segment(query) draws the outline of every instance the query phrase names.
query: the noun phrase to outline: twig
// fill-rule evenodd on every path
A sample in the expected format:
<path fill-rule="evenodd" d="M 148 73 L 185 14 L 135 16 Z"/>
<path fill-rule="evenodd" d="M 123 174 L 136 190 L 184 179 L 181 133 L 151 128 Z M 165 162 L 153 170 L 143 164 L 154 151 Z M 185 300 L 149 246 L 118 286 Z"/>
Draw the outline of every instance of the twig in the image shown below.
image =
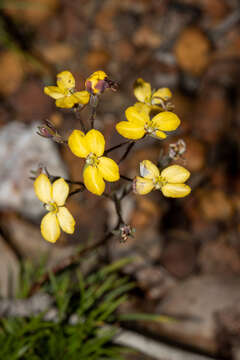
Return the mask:
<path fill-rule="evenodd" d="M 134 180 L 130 178 L 120 174 L 120 178 L 126 180 L 126 181 L 131 182 Z"/>
<path fill-rule="evenodd" d="M 77 120 L 79 120 L 80 125 L 81 127 L 81 129 L 85 134 L 86 130 L 86 129 L 81 117 L 80 110 L 82 110 L 82 108 L 80 109 L 79 107 L 75 107 L 74 109 L 74 113 Z"/>
<path fill-rule="evenodd" d="M 135 141 L 131 141 L 133 142 L 130 142 L 126 150 L 118 162 L 119 165 L 123 160 L 125 160 L 128 155 L 132 149 L 135 144 Z"/>
<path fill-rule="evenodd" d="M 79 188 L 69 193 L 68 197 L 72 196 L 80 192 L 83 192 L 85 189 L 85 187 L 80 187 L 82 188 Z"/>
<path fill-rule="evenodd" d="M 94 128 L 94 124 L 96 115 L 96 110 L 98 105 L 99 99 L 97 95 L 91 95 L 90 100 L 90 104 L 92 108 L 90 119 L 89 118 L 90 124 L 90 129 L 93 129 Z"/>
<path fill-rule="evenodd" d="M 127 141 L 126 141 L 115 146 L 108 149 L 104 152 L 104 156 L 105 155 L 112 151 L 117 149 L 129 143 L 131 141 L 129 140 Z"/>

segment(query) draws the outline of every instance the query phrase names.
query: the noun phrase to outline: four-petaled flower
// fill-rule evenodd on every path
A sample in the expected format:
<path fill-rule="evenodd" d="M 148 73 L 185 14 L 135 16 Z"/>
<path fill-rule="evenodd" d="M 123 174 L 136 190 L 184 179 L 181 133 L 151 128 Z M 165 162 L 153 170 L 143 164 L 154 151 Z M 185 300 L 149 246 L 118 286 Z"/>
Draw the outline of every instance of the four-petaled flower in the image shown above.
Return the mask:
<path fill-rule="evenodd" d="M 78 92 L 75 92 L 75 80 L 71 72 L 67 71 L 63 71 L 57 75 L 57 86 L 50 86 L 44 87 L 44 92 L 48 95 L 56 100 L 56 106 L 62 108 L 72 108 L 76 104 L 86 105 L 89 101 L 90 97 L 89 93 L 86 90 Z"/>
<path fill-rule="evenodd" d="M 104 152 L 105 146 L 105 141 L 103 135 L 98 130 L 92 129 L 85 135 L 82 131 L 78 130 L 74 130 L 69 137 L 68 144 L 72 152 L 78 157 L 86 159 L 83 173 L 83 177 L 84 183 L 87 189 L 91 192 L 97 195 L 101 195 L 104 191 L 105 187 L 105 183 L 104 180 L 111 182 L 119 181 L 119 170 L 118 166 L 115 161 L 107 157 L 102 156 Z"/>
<path fill-rule="evenodd" d="M 102 71 L 96 71 L 87 78 L 85 82 L 85 86 L 87 91 L 92 94 L 95 95 L 103 93 L 105 89 L 110 87 L 108 81 L 108 77 L 106 73 Z"/>
<path fill-rule="evenodd" d="M 133 187 L 136 194 L 144 195 L 147 194 L 153 190 L 161 190 L 164 196 L 169 197 L 175 198 L 179 198 L 187 196 L 191 191 L 190 187 L 183 183 L 189 178 L 190 174 L 188 170 L 181 166 L 177 165 L 172 165 L 166 168 L 160 172 L 157 166 L 155 166 L 150 160 L 145 160 L 140 163 L 140 178 L 138 175 L 134 180 Z"/>
<path fill-rule="evenodd" d="M 44 216 L 41 222 L 41 232 L 44 239 L 50 242 L 55 243 L 60 235 L 60 228 L 65 232 L 71 234 L 74 232 L 75 225 L 75 221 L 73 217 L 69 211 L 64 205 L 69 193 L 69 187 L 63 178 L 60 178 L 52 184 L 48 178 L 45 174 L 41 173 L 35 180 L 34 185 L 35 192 L 40 201 L 41 201 L 45 204 L 45 208 L 50 212 Z"/>
<path fill-rule="evenodd" d="M 142 103 L 144 103 L 150 106 L 151 107 L 162 105 L 162 103 L 168 100 L 172 97 L 172 94 L 169 88 L 160 88 L 157 90 L 152 91 L 150 83 L 146 82 L 143 79 L 139 78 L 135 81 L 134 86 L 134 94 L 138 101 Z"/>
<path fill-rule="evenodd" d="M 132 106 L 126 109 L 125 114 L 128 121 L 123 121 L 119 122 L 116 126 L 116 130 L 124 137 L 130 139 L 136 140 L 141 138 L 147 134 L 159 139 L 164 139 L 168 136 L 165 132 L 176 130 L 180 124 L 180 120 L 177 115 L 172 112 L 166 111 L 161 112 L 155 116 L 151 120 L 148 110 L 147 106 L 140 106 L 136 103 L 135 106 Z"/>

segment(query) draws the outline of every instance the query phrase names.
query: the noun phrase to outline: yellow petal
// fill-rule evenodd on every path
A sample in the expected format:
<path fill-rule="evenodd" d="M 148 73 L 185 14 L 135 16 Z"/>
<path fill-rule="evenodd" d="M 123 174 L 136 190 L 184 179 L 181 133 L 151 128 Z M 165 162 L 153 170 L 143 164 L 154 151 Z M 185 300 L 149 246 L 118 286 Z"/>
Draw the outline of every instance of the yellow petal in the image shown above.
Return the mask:
<path fill-rule="evenodd" d="M 154 186 L 153 181 L 150 179 L 140 177 L 136 177 L 134 180 L 133 184 L 133 188 L 135 193 L 140 195 L 144 195 L 147 194 L 153 190 Z"/>
<path fill-rule="evenodd" d="M 44 87 L 44 93 L 55 99 L 59 99 L 63 97 L 64 97 L 64 95 L 63 91 L 59 88 L 55 86 L 46 86 L 48 87 Z"/>
<path fill-rule="evenodd" d="M 160 104 L 162 98 L 165 101 L 171 98 L 172 96 L 172 94 L 169 88 L 161 88 L 157 90 L 157 91 L 153 93 L 152 98 L 152 103 L 155 104 Z M 159 98 L 161 99 L 158 99 Z"/>
<path fill-rule="evenodd" d="M 150 161 L 149 160 L 145 160 L 140 163 L 140 172 L 141 176 L 147 179 L 152 179 L 156 178 L 160 176 L 160 173 L 158 167 Z"/>
<path fill-rule="evenodd" d="M 58 221 L 56 216 L 57 215 L 52 212 L 50 212 L 44 216 L 41 222 L 41 233 L 44 239 L 50 242 L 55 243 L 58 238 L 59 238 L 60 234 L 60 229 Z"/>
<path fill-rule="evenodd" d="M 172 165 L 166 168 L 161 172 L 161 176 L 165 179 L 167 180 L 167 182 L 175 184 L 179 183 L 183 183 L 189 178 L 190 174 L 190 172 L 186 169 L 183 167 L 179 165 Z"/>
<path fill-rule="evenodd" d="M 88 147 L 90 151 L 91 152 L 98 156 L 100 156 L 104 153 L 105 145 L 105 141 L 104 137 L 100 131 L 93 129 L 86 134 L 86 142 Z"/>
<path fill-rule="evenodd" d="M 65 203 L 69 193 L 69 186 L 63 178 L 61 178 L 57 180 L 52 184 L 52 197 L 58 206 L 63 206 Z"/>
<path fill-rule="evenodd" d="M 52 186 L 50 182 L 50 181 L 46 175 L 42 173 L 42 174 L 39 175 L 34 182 L 34 189 L 36 194 L 40 201 L 47 203 L 51 201 L 52 199 Z"/>
<path fill-rule="evenodd" d="M 167 133 L 166 135 L 163 131 L 157 130 L 150 134 L 151 136 L 157 139 L 165 139 L 167 137 Z"/>
<path fill-rule="evenodd" d="M 76 103 L 79 103 L 85 105 L 89 102 L 90 96 L 89 92 L 85 91 L 80 91 L 82 92 L 75 92 L 73 95 L 74 98 L 76 98 Z"/>
<path fill-rule="evenodd" d="M 106 181 L 113 182 L 119 180 L 120 177 L 119 172 L 119 168 L 115 161 L 107 157 L 101 157 L 99 160 L 98 168 L 102 176 Z"/>
<path fill-rule="evenodd" d="M 165 131 L 172 131 L 176 129 L 180 124 L 180 120 L 178 116 L 172 112 L 167 111 L 163 111 L 157 115 L 152 119 L 153 124 L 160 130 Z"/>
<path fill-rule="evenodd" d="M 83 175 L 84 183 L 87 189 L 94 194 L 98 195 L 102 195 L 105 189 L 105 184 L 103 180 L 103 178 L 98 168 L 90 165 L 84 167 Z"/>
<path fill-rule="evenodd" d="M 60 226 L 63 231 L 70 234 L 74 233 L 75 227 L 75 221 L 73 217 L 69 211 L 66 207 L 60 207 L 58 210 L 57 216 L 59 223 Z"/>
<path fill-rule="evenodd" d="M 75 80 L 71 72 L 67 71 L 63 71 L 57 75 L 57 84 L 60 89 L 65 90 L 69 90 L 74 88 L 75 86 Z"/>
<path fill-rule="evenodd" d="M 56 106 L 62 108 L 72 108 L 77 101 L 76 101 L 77 99 L 72 96 L 65 96 L 61 98 L 56 100 Z"/>
<path fill-rule="evenodd" d="M 179 198 L 187 196 L 191 191 L 191 189 L 188 185 L 184 184 L 165 184 L 161 189 L 162 192 L 164 196 L 169 197 L 175 198 Z"/>
<path fill-rule="evenodd" d="M 123 122 L 119 122 L 116 126 L 116 129 L 120 135 L 121 135 L 126 138 L 136 140 L 142 138 L 145 134 L 146 132 L 144 128 L 144 125 L 140 124 L 138 124 L 126 121 L 121 121 Z"/>
<path fill-rule="evenodd" d="M 150 101 L 151 95 L 151 87 L 150 83 L 144 81 L 144 80 L 140 78 L 136 80 L 134 84 L 134 94 L 138 101 L 142 102 L 146 102 Z"/>
<path fill-rule="evenodd" d="M 78 130 L 74 130 L 71 134 L 68 139 L 68 144 L 71 151 L 77 156 L 82 158 L 86 158 L 90 152 L 90 150 L 87 143 L 85 134 L 82 131 Z"/>
<path fill-rule="evenodd" d="M 142 112 L 148 115 L 149 115 L 149 114 L 151 110 L 151 106 L 148 105 L 140 102 L 138 102 L 134 104 L 134 108 L 135 108 L 137 112 L 142 113 Z"/>
<path fill-rule="evenodd" d="M 150 121 L 149 115 L 147 114 L 150 114 L 143 111 L 141 111 L 139 112 L 135 106 L 131 106 L 126 109 L 125 114 L 128 121 L 136 124 L 143 125 L 143 126 Z"/>
<path fill-rule="evenodd" d="M 99 70 L 101 71 L 97 71 L 90 75 L 87 80 L 103 80 L 107 78 L 107 74 L 103 71 Z"/>

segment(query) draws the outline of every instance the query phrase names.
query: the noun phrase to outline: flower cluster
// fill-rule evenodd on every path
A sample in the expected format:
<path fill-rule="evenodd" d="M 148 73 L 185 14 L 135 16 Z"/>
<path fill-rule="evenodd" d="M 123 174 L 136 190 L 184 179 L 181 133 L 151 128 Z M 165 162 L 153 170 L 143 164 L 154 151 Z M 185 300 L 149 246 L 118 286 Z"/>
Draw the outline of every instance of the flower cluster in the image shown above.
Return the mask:
<path fill-rule="evenodd" d="M 106 89 L 116 90 L 117 83 L 109 79 L 105 71 L 96 71 L 85 80 L 85 90 L 75 91 L 75 79 L 69 71 L 63 71 L 57 75 L 57 86 L 46 86 L 43 91 L 55 100 L 57 107 L 70 109 L 75 108 L 80 110 L 88 103 L 92 109 L 90 120 L 90 130 L 86 131 L 83 124 L 84 131 L 74 129 L 66 141 L 49 121 L 39 127 L 38 135 L 60 143 L 66 143 L 73 154 L 85 161 L 83 172 L 83 188 L 98 196 L 102 195 L 105 190 L 105 182 L 117 182 L 120 178 L 119 165 L 112 159 L 105 155 L 115 148 L 126 144 L 126 142 L 105 151 L 105 140 L 103 134 L 94 128 L 94 118 L 99 98 Z M 153 91 L 149 83 L 140 78 L 134 83 L 134 94 L 138 100 L 134 105 L 127 108 L 125 112 L 126 120 L 116 123 L 116 129 L 119 134 L 128 139 L 131 147 L 138 140 L 148 135 L 161 140 L 165 138 L 180 126 L 180 119 L 174 112 L 170 111 L 172 107 L 169 102 L 172 96 L 171 91 L 167 88 L 161 88 Z M 41 224 L 42 235 L 47 241 L 55 242 L 60 235 L 60 229 L 69 234 L 74 232 L 75 222 L 71 214 L 64 205 L 69 195 L 69 186 L 63 178 L 59 178 L 51 184 L 50 180 L 45 174 L 41 173 L 34 182 L 34 187 L 37 197 L 43 202 L 48 214 L 43 217 Z M 140 176 L 136 176 L 134 181 L 122 175 L 124 180 L 132 181 L 132 188 L 135 193 L 141 195 L 147 194 L 153 190 L 160 190 L 164 196 L 178 198 L 186 196 L 191 192 L 191 188 L 185 184 L 190 175 L 189 171 L 178 165 L 171 165 L 161 170 L 149 160 L 145 160 L 140 163 Z M 116 210 L 120 218 L 118 231 L 121 235 L 121 239 L 126 240 L 132 233 L 131 226 L 124 223 L 119 212 L 119 201 L 115 195 L 108 194 L 109 198 L 116 200 Z M 173 149 L 180 154 L 183 150 Z"/>

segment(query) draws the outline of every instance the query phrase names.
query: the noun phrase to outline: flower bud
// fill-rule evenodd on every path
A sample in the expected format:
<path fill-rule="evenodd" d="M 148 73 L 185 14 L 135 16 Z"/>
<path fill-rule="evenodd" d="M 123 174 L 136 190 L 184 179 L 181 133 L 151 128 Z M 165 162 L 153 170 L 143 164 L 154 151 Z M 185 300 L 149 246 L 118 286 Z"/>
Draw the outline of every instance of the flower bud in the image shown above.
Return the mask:
<path fill-rule="evenodd" d="M 112 91 L 117 91 L 118 86 L 117 82 L 110 80 L 105 72 L 101 71 L 96 71 L 87 78 L 85 84 L 86 90 L 92 94 L 93 95 L 98 95 L 102 93 L 108 88 L 114 90 Z"/>
<path fill-rule="evenodd" d="M 38 126 L 38 130 L 40 130 L 36 133 L 42 137 L 46 138 L 51 139 L 56 142 L 61 143 L 65 142 L 64 141 L 60 135 L 58 134 L 57 130 L 51 122 L 47 120 L 46 119 L 43 125 Z"/>

